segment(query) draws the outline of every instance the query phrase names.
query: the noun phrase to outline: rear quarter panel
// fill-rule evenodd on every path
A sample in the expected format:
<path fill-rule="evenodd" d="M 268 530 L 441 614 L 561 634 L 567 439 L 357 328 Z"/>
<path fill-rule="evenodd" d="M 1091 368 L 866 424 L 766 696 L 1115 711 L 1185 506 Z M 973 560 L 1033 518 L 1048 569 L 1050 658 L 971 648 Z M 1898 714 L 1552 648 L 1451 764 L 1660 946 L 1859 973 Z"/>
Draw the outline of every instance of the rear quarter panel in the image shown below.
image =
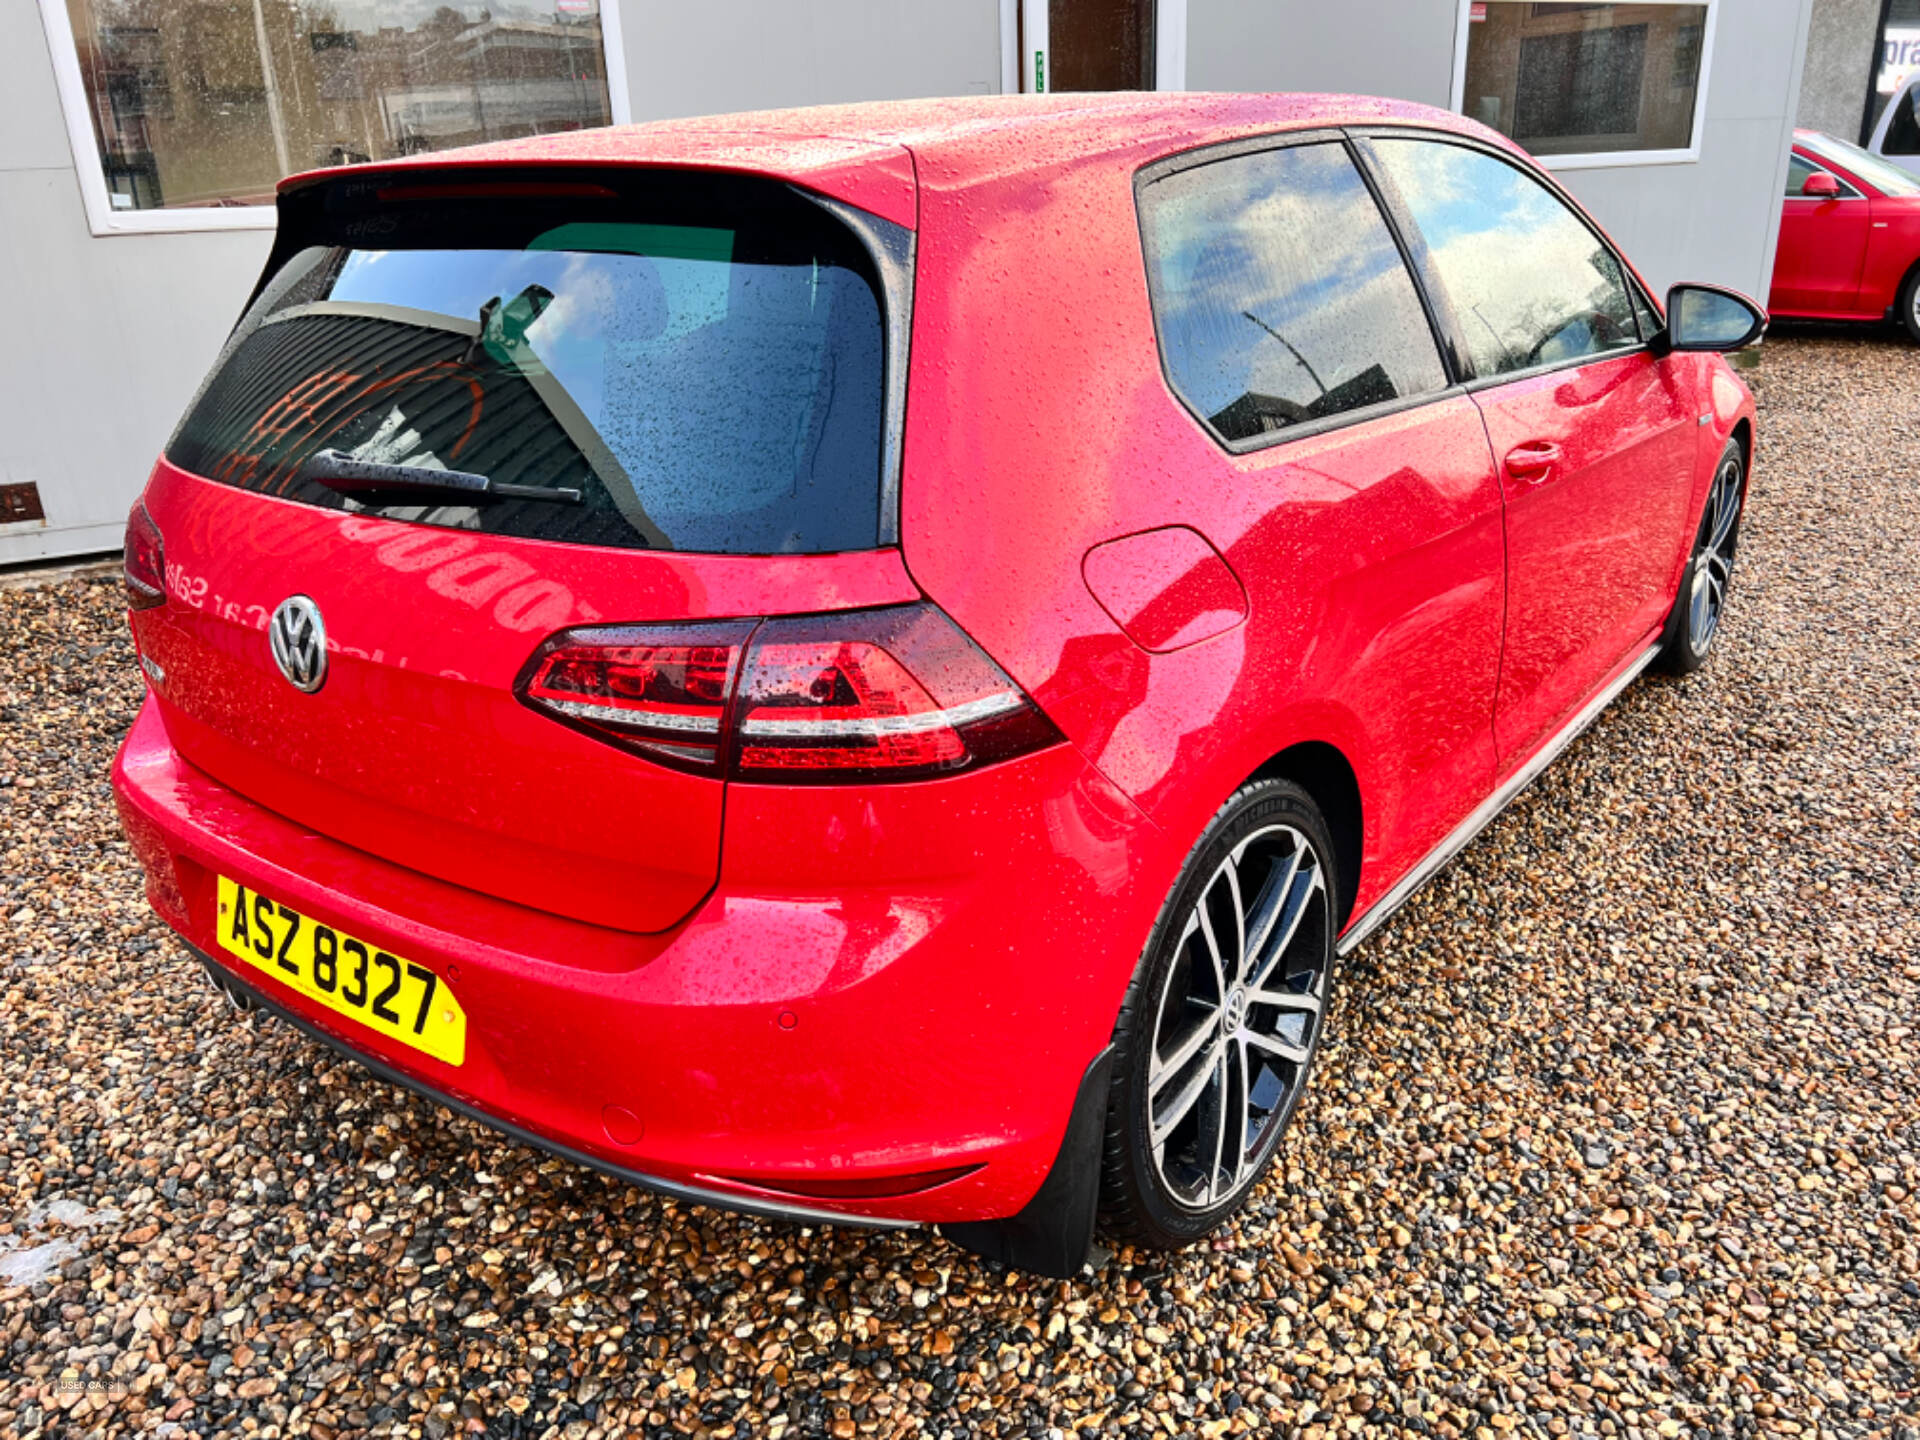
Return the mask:
<path fill-rule="evenodd" d="M 1180 406 L 1161 375 L 1133 200 L 1133 171 L 1177 147 L 1166 145 L 1007 176 L 947 173 L 936 156 L 920 160 L 921 220 L 910 399 L 902 496 L 902 545 L 912 576 L 1036 697 L 1082 751 L 1155 819 L 1167 836 L 1143 884 L 1164 894 L 1188 849 L 1219 805 L 1271 756 L 1303 740 L 1333 744 L 1356 770 L 1365 810 L 1359 913 L 1448 828 L 1436 805 L 1465 813 L 1491 783 L 1491 749 L 1468 749 L 1457 792 L 1440 801 L 1406 788 L 1432 719 L 1403 703 L 1409 632 L 1467 621 L 1484 666 L 1496 658 L 1500 531 L 1484 432 L 1464 396 L 1386 420 L 1372 451 L 1357 458 L 1350 430 L 1230 458 Z M 1249 586 L 1248 623 L 1168 654 L 1150 654 L 1129 640 L 1088 591 L 1080 567 L 1089 548 L 1158 525 L 1189 525 L 1207 538 Z M 1424 548 L 1437 533 L 1454 537 L 1476 577 L 1465 593 L 1435 583 Z M 1136 956 L 1145 931 L 1118 949 Z M 1442 479 L 1412 478 L 1424 462 Z"/>

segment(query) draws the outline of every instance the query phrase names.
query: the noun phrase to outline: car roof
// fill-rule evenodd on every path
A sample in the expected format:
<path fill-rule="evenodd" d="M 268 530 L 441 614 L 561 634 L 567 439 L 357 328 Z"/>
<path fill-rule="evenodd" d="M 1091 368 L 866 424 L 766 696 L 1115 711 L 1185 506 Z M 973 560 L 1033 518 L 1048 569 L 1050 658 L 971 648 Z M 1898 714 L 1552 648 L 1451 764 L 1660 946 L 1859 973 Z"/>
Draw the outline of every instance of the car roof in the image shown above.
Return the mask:
<path fill-rule="evenodd" d="M 916 161 L 936 163 L 951 182 L 1038 169 L 1159 143 L 1166 153 L 1270 131 L 1372 124 L 1406 124 L 1466 135 L 1518 151 L 1505 136 L 1455 113 L 1406 101 L 1340 94 L 1243 94 L 1176 92 L 1109 92 L 885 101 L 706 116 L 529 137 L 354 167 L 356 172 L 482 165 L 679 164 L 784 175 L 804 183 L 811 172 L 841 172 L 911 150 Z M 282 180 L 283 192 L 340 175 L 323 169 Z"/>

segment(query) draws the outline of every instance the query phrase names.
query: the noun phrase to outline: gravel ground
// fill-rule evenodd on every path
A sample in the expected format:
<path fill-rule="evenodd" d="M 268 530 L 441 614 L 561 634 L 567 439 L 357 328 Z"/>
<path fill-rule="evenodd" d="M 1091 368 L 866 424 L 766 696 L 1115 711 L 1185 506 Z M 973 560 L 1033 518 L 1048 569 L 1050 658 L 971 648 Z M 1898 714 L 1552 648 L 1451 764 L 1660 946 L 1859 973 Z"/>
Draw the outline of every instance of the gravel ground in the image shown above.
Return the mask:
<path fill-rule="evenodd" d="M 115 587 L 95 578 L 0 595 L 0 1434 L 764 1436 L 1335 1433 L 1920 1436 L 1920 1066 L 1915 1063 L 1920 737 L 1913 636 L 1920 625 L 1920 349 L 1877 335 L 1805 332 L 1771 341 L 1761 370 L 1762 450 L 1723 651 L 1693 682 L 1644 681 L 1438 883 L 1356 956 L 1340 990 L 1327 1060 L 1251 1213 L 1212 1247 L 1171 1258 L 1120 1252 L 1086 1283 L 1043 1282 L 986 1268 L 932 1237 L 800 1229 L 678 1206 L 529 1152 L 367 1077 L 279 1024 L 228 1021 L 146 908 L 105 785 L 109 758 L 140 694 Z"/>

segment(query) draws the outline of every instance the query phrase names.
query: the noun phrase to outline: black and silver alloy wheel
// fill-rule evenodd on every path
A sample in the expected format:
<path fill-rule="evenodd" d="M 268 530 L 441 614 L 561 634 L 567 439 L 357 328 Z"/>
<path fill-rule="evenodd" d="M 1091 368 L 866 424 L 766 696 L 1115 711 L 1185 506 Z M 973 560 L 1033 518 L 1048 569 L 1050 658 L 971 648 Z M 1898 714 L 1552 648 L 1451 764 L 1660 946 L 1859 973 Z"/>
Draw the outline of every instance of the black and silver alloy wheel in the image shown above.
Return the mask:
<path fill-rule="evenodd" d="M 1903 282 L 1896 299 L 1895 316 L 1904 326 L 1912 339 L 1920 343 L 1920 265 L 1916 265 Z"/>
<path fill-rule="evenodd" d="M 1680 589 L 1663 635 L 1659 664 L 1670 673 L 1683 676 L 1705 665 L 1723 621 L 1739 539 L 1745 487 L 1744 455 L 1738 443 L 1730 440 L 1718 461 L 1689 561 L 1681 579 Z"/>
<path fill-rule="evenodd" d="M 1303 791 L 1283 780 L 1248 785 L 1223 809 L 1193 854 L 1143 961 L 1115 1036 L 1119 1052 L 1109 1124 L 1105 1205 L 1109 1226 L 1119 1236 L 1161 1246 L 1182 1244 L 1207 1233 L 1236 1210 L 1263 1174 L 1304 1087 L 1323 1033 L 1332 972 L 1336 895 L 1326 826 Z"/>
<path fill-rule="evenodd" d="M 1706 656 L 1717 634 L 1731 578 L 1740 512 L 1742 475 L 1738 451 L 1722 457 L 1706 507 L 1704 523 L 1705 538 L 1696 555 L 1692 569 L 1687 618 L 1688 638 L 1694 652 Z"/>
<path fill-rule="evenodd" d="M 1161 1182 L 1182 1207 L 1203 1211 L 1238 1191 L 1300 1091 L 1320 1028 L 1328 973 L 1323 961 L 1326 899 L 1323 871 L 1301 832 L 1278 824 L 1249 835 L 1220 863 L 1191 910 L 1157 1001 L 1148 1080 L 1152 1157 Z"/>

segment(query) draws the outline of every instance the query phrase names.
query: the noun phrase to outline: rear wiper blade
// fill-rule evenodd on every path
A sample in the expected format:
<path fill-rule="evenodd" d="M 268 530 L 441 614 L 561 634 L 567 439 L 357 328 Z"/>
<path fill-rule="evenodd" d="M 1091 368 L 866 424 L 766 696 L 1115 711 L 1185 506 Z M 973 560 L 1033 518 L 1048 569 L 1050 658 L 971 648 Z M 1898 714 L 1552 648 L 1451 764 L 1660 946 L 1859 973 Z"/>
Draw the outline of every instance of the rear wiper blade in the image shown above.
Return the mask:
<path fill-rule="evenodd" d="M 501 483 L 479 473 L 362 461 L 332 449 L 322 449 L 309 458 L 301 470 L 302 476 L 337 492 L 358 497 L 392 497 L 396 500 L 443 500 L 469 504 L 481 504 L 501 500 L 522 500 L 572 504 L 583 503 L 583 492 L 576 488 L 551 488 Z"/>

